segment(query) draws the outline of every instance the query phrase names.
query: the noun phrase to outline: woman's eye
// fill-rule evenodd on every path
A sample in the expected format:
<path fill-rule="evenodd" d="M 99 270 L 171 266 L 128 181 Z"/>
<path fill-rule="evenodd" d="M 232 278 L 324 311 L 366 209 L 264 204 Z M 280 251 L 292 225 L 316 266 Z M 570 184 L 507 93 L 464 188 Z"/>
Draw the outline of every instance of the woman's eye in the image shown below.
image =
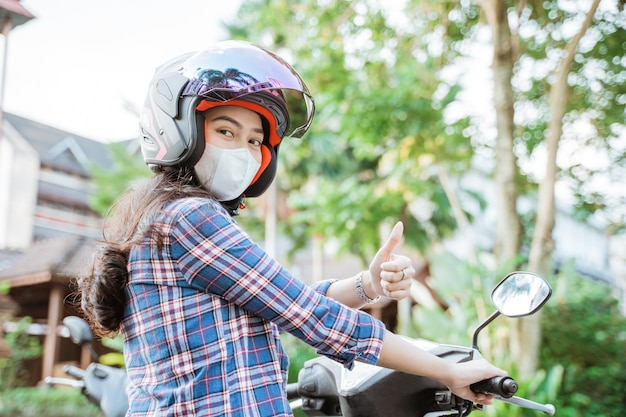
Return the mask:
<path fill-rule="evenodd" d="M 254 146 L 261 146 L 262 142 L 262 140 L 256 139 L 252 139 L 248 142 Z"/>
<path fill-rule="evenodd" d="M 233 137 L 234 136 L 232 132 L 229 130 L 224 129 L 220 129 L 219 132 L 224 135 L 229 137 Z"/>

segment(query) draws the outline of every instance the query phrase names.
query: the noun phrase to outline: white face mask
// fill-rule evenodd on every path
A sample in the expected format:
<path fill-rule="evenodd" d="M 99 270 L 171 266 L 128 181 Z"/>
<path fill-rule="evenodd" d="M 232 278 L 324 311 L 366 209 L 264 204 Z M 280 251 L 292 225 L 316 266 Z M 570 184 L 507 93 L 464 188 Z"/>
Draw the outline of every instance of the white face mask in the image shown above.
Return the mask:
<path fill-rule="evenodd" d="M 195 167 L 195 171 L 203 187 L 213 194 L 218 201 L 230 201 L 240 196 L 248 187 L 258 171 L 261 165 L 249 150 L 244 148 L 230 149 L 221 148 L 210 144 L 206 144 L 206 149 L 199 161 Z"/>

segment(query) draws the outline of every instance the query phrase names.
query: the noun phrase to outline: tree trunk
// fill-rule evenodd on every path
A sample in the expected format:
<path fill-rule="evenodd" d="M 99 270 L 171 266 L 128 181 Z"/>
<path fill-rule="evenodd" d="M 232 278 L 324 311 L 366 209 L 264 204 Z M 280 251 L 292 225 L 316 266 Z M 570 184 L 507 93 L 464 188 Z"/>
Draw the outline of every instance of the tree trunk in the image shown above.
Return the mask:
<path fill-rule="evenodd" d="M 496 221 L 494 252 L 500 268 L 516 269 L 515 263 L 520 251 L 522 230 L 521 223 L 517 209 L 518 189 L 516 181 L 517 168 L 516 157 L 514 153 L 514 98 L 512 85 L 513 69 L 515 58 L 513 40 L 508 20 L 506 2 L 499 0 L 482 0 L 481 4 L 492 32 L 492 40 L 494 50 L 492 68 L 493 73 L 494 103 L 496 114 L 497 137 L 496 142 L 496 165 L 494 175 L 495 187 Z M 516 362 L 521 360 L 521 356 L 525 354 L 524 338 L 519 337 L 519 331 L 514 325 L 511 329 L 510 344 L 511 356 Z"/>
<path fill-rule="evenodd" d="M 539 192 L 537 206 L 537 217 L 529 255 L 529 270 L 544 276 L 549 276 L 552 272 L 552 258 L 554 243 L 552 236 L 555 220 L 555 186 L 558 169 L 556 161 L 559 142 L 563 128 L 563 119 L 565 115 L 570 90 L 567 81 L 573 60 L 581 38 L 591 24 L 600 0 L 594 0 L 579 31 L 567 46 L 559 66 L 556 79 L 550 92 L 550 117 L 545 141 L 547 154 L 545 176 L 539 185 Z M 528 352 L 519 363 L 519 369 L 529 377 L 536 370 L 541 337 L 540 314 L 520 320 Z"/>
<path fill-rule="evenodd" d="M 500 264 L 508 262 L 516 258 L 520 250 L 521 234 L 521 224 L 517 210 L 516 204 L 518 196 L 518 188 L 516 182 L 517 165 L 515 155 L 513 151 L 514 141 L 514 99 L 511 81 L 513 76 L 513 67 L 515 59 L 511 33 L 507 16 L 507 6 L 505 2 L 498 0 L 483 0 L 481 3 L 492 31 L 492 38 L 494 50 L 492 68 L 493 74 L 494 104 L 496 112 L 496 126 L 497 130 L 496 147 L 496 164 L 494 177 L 496 190 L 497 223 L 494 250 Z"/>

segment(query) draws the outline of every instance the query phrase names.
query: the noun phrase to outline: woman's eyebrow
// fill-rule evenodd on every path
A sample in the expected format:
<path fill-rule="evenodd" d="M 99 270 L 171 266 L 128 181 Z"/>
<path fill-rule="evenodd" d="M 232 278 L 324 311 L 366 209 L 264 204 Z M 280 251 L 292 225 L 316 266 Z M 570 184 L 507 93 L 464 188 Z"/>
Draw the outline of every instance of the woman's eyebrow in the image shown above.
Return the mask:
<path fill-rule="evenodd" d="M 223 120 L 231 122 L 239 128 L 241 128 L 242 124 L 235 119 L 229 116 L 225 115 L 219 115 L 212 119 L 211 121 Z M 260 134 L 264 134 L 264 131 L 262 127 L 261 128 L 257 128 L 253 129 L 253 131 Z"/>
<path fill-rule="evenodd" d="M 240 123 L 235 119 L 229 116 L 225 115 L 221 115 L 214 117 L 211 121 L 225 120 L 235 124 L 238 128 L 242 127 L 242 124 Z"/>

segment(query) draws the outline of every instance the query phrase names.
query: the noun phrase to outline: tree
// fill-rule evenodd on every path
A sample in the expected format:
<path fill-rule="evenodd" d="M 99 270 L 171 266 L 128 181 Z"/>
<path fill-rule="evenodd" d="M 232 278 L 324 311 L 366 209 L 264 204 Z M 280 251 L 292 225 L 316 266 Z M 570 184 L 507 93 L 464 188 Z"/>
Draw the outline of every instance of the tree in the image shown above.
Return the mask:
<path fill-rule="evenodd" d="M 435 12 L 412 7 L 402 11 L 403 20 L 377 1 L 323 2 L 307 0 L 296 2 L 272 1 L 252 1 L 244 3 L 235 20 L 228 27 L 233 38 L 255 39 L 259 43 L 288 57 L 307 82 L 316 100 L 317 116 L 311 131 L 301 143 L 287 140 L 281 146 L 281 166 L 289 175 L 278 175 L 279 188 L 291 195 L 290 201 L 296 210 L 286 230 L 296 242 L 305 242 L 304 237 L 315 236 L 338 241 L 342 250 L 360 255 L 365 259 L 375 251 L 380 242 L 379 229 L 382 224 L 402 220 L 405 225 L 406 242 L 425 253 L 433 243 L 455 230 L 456 220 L 441 180 L 447 173 L 456 174 L 468 168 L 472 154 L 466 118 L 452 118 L 445 112 L 460 88 L 441 74 L 458 51 L 449 47 Z M 450 9 L 450 5 L 432 5 L 441 15 Z M 453 35 L 459 41 L 463 36 L 458 32 Z"/>
<path fill-rule="evenodd" d="M 623 12 L 621 22 L 617 9 L 596 15 L 600 1 L 579 2 L 570 10 L 555 2 L 538 4 L 521 2 L 509 5 L 505 2 L 484 0 L 480 1 L 492 31 L 494 54 L 493 69 L 497 119 L 498 134 L 496 158 L 499 162 L 496 177 L 507 179 L 499 182 L 500 196 L 514 203 L 518 200 L 511 169 L 516 162 L 514 134 L 521 129 L 508 122 L 513 121 L 513 85 L 524 69 L 520 64 L 531 59 L 548 65 L 547 75 L 534 79 L 543 95 L 533 97 L 537 90 L 531 89 L 526 97 L 517 96 L 518 103 L 531 99 L 549 114 L 548 120 L 533 121 L 521 137 L 531 155 L 541 144 L 546 150 L 545 175 L 539 182 L 536 218 L 532 228 L 532 238 L 529 251 L 528 269 L 548 277 L 553 271 L 552 257 L 554 246 L 552 235 L 555 219 L 555 190 L 559 175 L 557 156 L 565 128 L 572 123 L 572 116 L 585 114 L 593 121 L 609 118 L 612 128 L 596 129 L 601 142 L 609 143 L 615 135 L 610 129 L 622 130 L 625 123 L 623 110 L 616 112 L 625 96 L 618 94 L 606 99 L 606 91 L 623 89 L 619 83 L 608 81 L 595 93 L 589 78 L 581 81 L 585 76 L 579 72 L 599 61 L 591 56 L 585 57 L 580 45 L 591 27 L 593 35 L 587 37 L 587 52 L 593 51 L 589 45 L 605 50 L 604 68 L 617 68 L 609 74 L 625 74 L 625 64 L 613 57 L 620 56 L 619 49 L 614 50 L 615 55 L 606 54 L 609 45 L 620 42 L 619 31 L 624 29 Z M 540 337 L 540 315 L 518 321 L 520 328 L 512 344 L 522 370 L 529 376 L 536 369 Z M 499 240 L 501 247 L 510 249 L 502 252 L 500 258 L 505 260 L 514 255 L 519 241 L 515 220 L 521 216 L 509 206 L 503 205 L 499 211 L 500 225 L 509 225 L 514 232 L 510 236 L 504 235 L 502 239 L 511 241 L 508 245 Z M 587 206 L 585 201 L 591 198 L 598 199 L 600 193 L 583 194 L 579 185 L 579 207 L 588 207 L 587 216 L 607 206 Z M 591 103 L 581 98 L 588 96 L 605 95 L 604 106 L 585 107 Z M 515 33 L 512 32 L 509 20 L 515 20 Z M 519 36 L 530 28 L 531 37 Z M 614 229 L 620 229 L 619 220 L 612 225 Z M 624 156 L 623 150 L 615 159 L 622 160 Z M 579 98 L 572 101 L 572 89 Z M 516 75 L 512 70 L 515 65 L 519 68 Z M 539 38 L 543 40 L 539 46 L 535 43 Z M 515 54 L 516 49 L 521 55 Z"/>
<path fill-rule="evenodd" d="M 94 182 L 94 192 L 89 205 L 96 211 L 102 215 L 106 215 L 114 201 L 136 180 L 150 176 L 151 172 L 137 153 L 133 152 L 129 152 L 129 143 L 120 142 L 110 144 L 109 148 L 113 165 L 111 169 L 104 169 L 94 165 L 90 169 Z"/>
<path fill-rule="evenodd" d="M 515 37 L 511 32 L 508 17 L 509 10 L 506 2 L 498 0 L 479 0 L 492 34 L 493 54 L 492 70 L 493 74 L 494 104 L 496 116 L 496 142 L 495 147 L 496 163 L 494 177 L 496 188 L 497 222 L 494 251 L 500 263 L 506 263 L 517 258 L 521 248 L 522 232 L 521 223 L 517 207 L 517 201 L 519 196 L 517 158 L 514 152 L 515 135 L 514 114 L 515 97 L 511 82 L 514 72 L 514 66 L 517 59 L 517 50 L 515 42 Z"/>
<path fill-rule="evenodd" d="M 589 185 L 599 175 L 615 184 L 623 183 L 624 138 L 625 68 L 623 53 L 625 21 L 623 2 L 605 0 L 601 9 L 597 0 L 568 3 L 483 0 L 450 4 L 407 1 L 401 11 L 365 0 L 350 2 L 282 1 L 246 2 L 231 29 L 231 36 L 262 40 L 268 48 L 284 50 L 309 81 L 318 103 L 318 122 L 302 146 L 282 146 L 290 176 L 291 184 L 282 183 L 284 189 L 296 189 L 316 173 L 314 194 L 301 193 L 293 201 L 299 209 L 294 230 L 339 239 L 346 250 L 364 254 L 377 244 L 378 236 L 369 233 L 383 220 L 400 217 L 407 225 L 407 242 L 426 252 L 429 245 L 453 230 L 466 213 L 452 213 L 454 199 L 442 185 L 447 173 L 460 173 L 467 169 L 474 150 L 469 143 L 492 146 L 497 163 L 494 177 L 497 187 L 498 222 L 495 248 L 499 266 L 520 265 L 522 247 L 528 256 L 527 268 L 548 277 L 552 271 L 552 233 L 555 215 L 555 188 L 558 182 L 568 184 L 573 192 L 575 216 L 603 216 L 612 232 L 624 229 L 624 198 Z M 471 126 L 468 118 L 446 119 L 448 103 L 454 102 L 458 86 L 441 76 L 456 60 L 482 27 L 481 10 L 492 32 L 495 124 L 495 142 L 477 133 L 469 141 L 469 132 L 485 131 Z M 522 321 L 524 338 L 512 342 L 523 370 L 535 370 L 539 335 L 538 317 Z M 605 156 L 607 164 L 593 167 L 581 161 L 557 160 L 563 144 L 577 141 Z M 517 209 L 518 195 L 537 196 L 537 210 L 529 216 Z M 541 153 L 546 153 L 543 178 L 532 168 Z M 594 132 L 586 136 L 578 135 L 582 123 Z"/>
<path fill-rule="evenodd" d="M 626 18 L 622 3 L 612 0 L 563 3 L 551 0 L 543 3 L 486 0 L 478 2 L 432 3 L 406 0 L 401 10 L 377 0 L 326 2 L 311 0 L 244 1 L 235 20 L 227 25 L 232 38 L 251 39 L 285 56 L 303 74 L 317 102 L 317 120 L 303 141 L 287 140 L 281 145 L 278 184 L 296 210 L 288 211 L 284 231 L 302 246 L 311 236 L 339 242 L 342 250 L 353 252 L 365 259 L 379 247 L 379 225 L 402 219 L 406 226 L 406 242 L 426 255 L 432 245 L 455 230 L 468 214 L 463 210 L 468 197 L 485 204 L 479 197 L 447 185 L 446 179 L 467 171 L 477 146 L 491 147 L 498 163 L 493 175 L 498 188 L 498 222 L 495 248 L 499 267 L 518 264 L 548 277 L 551 273 L 556 184 L 565 182 L 573 191 L 575 214 L 582 218 L 603 216 L 611 233 L 624 229 L 624 196 L 598 189 L 592 179 L 601 176 L 615 184 L 624 184 L 626 75 L 623 51 Z M 491 30 L 494 50 L 493 72 L 496 120 L 495 140 L 468 117 L 455 115 L 449 111 L 459 92 L 458 79 L 448 75 L 482 27 L 481 10 Z M 520 369 L 531 372 L 535 368 L 540 332 L 536 322 L 523 320 L 525 338 L 511 346 L 518 346 Z M 581 158 L 558 159 L 565 143 L 588 147 L 604 157 L 607 163 L 592 167 Z M 517 206 L 518 195 L 537 197 L 536 213 L 520 213 Z M 536 174 L 537 159 L 544 151 L 546 155 L 543 175 Z M 519 260 L 522 250 L 529 256 L 528 265 Z"/>

